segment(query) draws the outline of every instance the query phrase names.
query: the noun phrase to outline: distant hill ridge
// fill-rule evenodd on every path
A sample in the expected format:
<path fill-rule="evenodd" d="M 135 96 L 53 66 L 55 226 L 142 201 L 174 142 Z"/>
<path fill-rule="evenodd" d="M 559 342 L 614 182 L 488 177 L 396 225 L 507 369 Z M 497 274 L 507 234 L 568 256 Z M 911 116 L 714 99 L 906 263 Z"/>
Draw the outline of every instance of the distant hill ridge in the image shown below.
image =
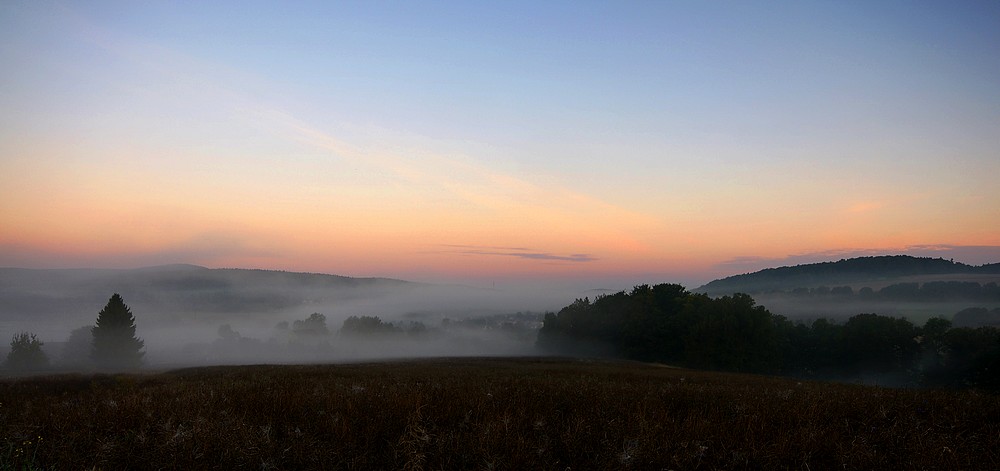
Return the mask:
<path fill-rule="evenodd" d="M 176 282 L 182 280 L 193 285 L 200 281 L 212 280 L 207 287 L 215 287 L 220 280 L 230 281 L 234 276 L 239 281 L 250 281 L 258 283 L 291 282 L 310 284 L 328 284 L 350 286 L 376 283 L 411 284 L 415 283 L 398 279 L 377 277 L 352 277 L 332 274 L 262 269 L 228 268 L 207 268 L 202 266 L 189 264 L 171 264 L 128 269 L 116 269 L 106 268 L 40 269 L 5 267 L 0 267 L 0 282 L 7 278 L 23 280 L 41 279 L 53 276 L 69 277 L 75 275 L 83 275 L 92 278 L 128 279 L 130 283 L 144 283 Z"/>
<path fill-rule="evenodd" d="M 1000 263 L 975 266 L 940 258 L 916 257 L 905 255 L 888 255 L 886 256 L 873 256 L 844 259 L 834 262 L 825 262 L 766 269 L 751 273 L 732 276 L 712 281 L 696 289 L 695 292 L 713 295 L 729 294 L 735 292 L 760 293 L 778 290 L 786 290 L 801 286 L 844 284 L 923 275 L 980 274 L 1000 274 Z"/>
<path fill-rule="evenodd" d="M 358 278 L 335 275 L 271 270 L 226 268 L 216 269 L 192 265 L 177 264 L 129 269 L 46 269 L 0 268 L 0 323 L 32 316 L 49 319 L 64 317 L 106 302 L 111 293 L 119 293 L 129 302 L 150 312 L 174 315 L 180 313 L 191 316 L 209 313 L 274 313 L 309 305 L 330 305 L 351 300 L 375 299 L 405 290 L 422 288 L 424 284 L 386 278 Z"/>

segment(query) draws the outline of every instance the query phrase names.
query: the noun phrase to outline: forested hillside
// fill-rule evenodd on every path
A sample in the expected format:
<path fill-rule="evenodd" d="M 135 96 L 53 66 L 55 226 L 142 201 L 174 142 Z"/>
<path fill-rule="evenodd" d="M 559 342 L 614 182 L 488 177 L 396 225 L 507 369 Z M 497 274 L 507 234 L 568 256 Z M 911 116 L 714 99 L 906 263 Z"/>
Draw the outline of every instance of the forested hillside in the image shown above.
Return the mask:
<path fill-rule="evenodd" d="M 795 289 L 822 286 L 846 285 L 908 277 L 931 275 L 1000 275 L 1000 263 L 975 266 L 938 258 L 915 257 L 903 255 L 850 258 L 837 261 L 765 269 L 754 273 L 736 275 L 713 281 L 693 291 L 713 295 L 722 295 L 740 292 L 751 294 L 779 291 L 787 292 Z"/>

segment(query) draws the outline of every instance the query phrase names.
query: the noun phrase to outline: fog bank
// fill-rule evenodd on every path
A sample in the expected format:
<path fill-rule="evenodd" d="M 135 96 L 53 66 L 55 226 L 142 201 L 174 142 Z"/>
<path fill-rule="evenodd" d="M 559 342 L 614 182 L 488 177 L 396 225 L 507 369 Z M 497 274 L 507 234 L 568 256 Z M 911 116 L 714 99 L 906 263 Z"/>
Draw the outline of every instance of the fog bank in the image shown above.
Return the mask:
<path fill-rule="evenodd" d="M 557 311 L 575 298 L 594 294 L 569 288 L 493 289 L 420 283 L 380 278 L 360 278 L 260 270 L 210 269 L 186 264 L 130 270 L 54 270 L 0 269 L 0 353 L 5 354 L 12 334 L 25 331 L 37 334 L 54 367 L 88 368 L 89 329 L 113 292 L 121 294 L 136 319 L 136 335 L 145 341 L 147 366 L 254 363 L 300 363 L 425 356 L 494 355 L 534 355 L 534 342 L 544 311 Z M 389 331 L 353 335 L 340 333 L 345 320 L 352 318 L 377 318 Z M 323 316 L 327 333 L 315 337 L 296 330 L 296 326 L 316 313 Z"/>

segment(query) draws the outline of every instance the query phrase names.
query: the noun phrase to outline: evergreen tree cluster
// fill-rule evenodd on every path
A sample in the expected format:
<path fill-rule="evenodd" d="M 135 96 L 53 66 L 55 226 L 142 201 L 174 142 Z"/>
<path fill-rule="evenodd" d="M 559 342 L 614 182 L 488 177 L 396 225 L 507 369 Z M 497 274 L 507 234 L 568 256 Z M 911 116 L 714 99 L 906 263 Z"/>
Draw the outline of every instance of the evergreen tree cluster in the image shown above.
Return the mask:
<path fill-rule="evenodd" d="M 782 316 L 774 315 L 745 294 L 712 298 L 703 294 L 694 294 L 677 284 L 663 284 L 654 286 L 640 285 L 631 291 L 601 296 L 592 301 L 586 298 L 577 300 L 557 313 L 548 313 L 538 337 L 538 346 L 554 353 L 577 355 L 610 356 L 706 369 L 793 375 L 803 377 L 846 379 L 881 378 L 886 382 L 898 384 L 1000 388 L 1000 331 L 992 328 L 953 328 L 948 320 L 932 318 L 922 328 L 905 319 L 871 314 L 858 314 L 840 325 L 821 318 L 809 324 L 792 322 Z"/>
<path fill-rule="evenodd" d="M 86 365 L 84 358 L 89 357 L 98 368 L 108 370 L 136 369 L 142 364 L 144 342 L 135 336 L 136 326 L 134 317 L 121 296 L 115 293 L 98 315 L 95 325 L 74 330 L 64 346 L 61 364 L 79 367 Z M 38 371 L 46 369 L 49 365 L 49 358 L 41 348 L 44 344 L 33 333 L 23 332 L 13 336 L 5 365 L 7 369 L 17 371 Z"/>

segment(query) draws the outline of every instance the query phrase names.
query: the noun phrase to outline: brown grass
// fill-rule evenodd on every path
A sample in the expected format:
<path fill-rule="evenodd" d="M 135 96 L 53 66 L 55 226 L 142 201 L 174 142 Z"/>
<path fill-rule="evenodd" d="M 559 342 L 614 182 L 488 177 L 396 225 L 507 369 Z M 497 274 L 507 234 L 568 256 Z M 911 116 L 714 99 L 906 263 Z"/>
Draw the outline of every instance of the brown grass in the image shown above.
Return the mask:
<path fill-rule="evenodd" d="M 0 381 L 0 469 L 152 469 L 523 469 L 1000 469 L 1000 398 L 971 391 L 901 390 L 694 371 L 630 363 L 537 359 L 444 359 L 354 365 L 209 367 L 149 375 L 65 376 Z"/>

